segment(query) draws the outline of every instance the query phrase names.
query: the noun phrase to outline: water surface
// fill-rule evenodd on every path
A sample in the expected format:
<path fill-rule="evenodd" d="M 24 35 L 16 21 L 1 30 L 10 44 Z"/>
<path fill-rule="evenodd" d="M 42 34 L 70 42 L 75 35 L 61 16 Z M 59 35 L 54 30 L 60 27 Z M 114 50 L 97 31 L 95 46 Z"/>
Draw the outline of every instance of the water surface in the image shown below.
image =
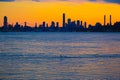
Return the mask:
<path fill-rule="evenodd" d="M 120 68 L 119 70 L 120 64 L 120 33 L 92 33 L 86 32 L 82 33 L 78 33 L 70 32 L 72 33 L 58 32 L 60 33 L 54 32 L 25 32 L 7 32 L 5 33 L 0 33 L 0 79 L 5 80 L 9 79 L 8 80 L 14 79 L 16 80 L 20 79 L 25 80 L 31 79 L 40 80 L 120 80 Z"/>

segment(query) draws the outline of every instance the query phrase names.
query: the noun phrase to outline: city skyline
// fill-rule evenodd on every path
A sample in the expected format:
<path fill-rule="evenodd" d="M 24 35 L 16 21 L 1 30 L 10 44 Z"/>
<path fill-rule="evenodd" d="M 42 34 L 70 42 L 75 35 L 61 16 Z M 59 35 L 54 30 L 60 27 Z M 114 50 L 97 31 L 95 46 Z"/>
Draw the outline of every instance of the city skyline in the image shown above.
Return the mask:
<path fill-rule="evenodd" d="M 40 27 L 41 25 L 45 27 L 47 26 L 47 27 L 50 27 L 51 25 L 54 25 L 59 27 L 62 27 L 65 28 L 67 24 L 70 24 L 70 23 L 74 22 L 77 26 L 80 26 L 81 25 L 81 26 L 84 26 L 85 28 L 88 28 L 89 27 L 89 25 L 91 25 L 94 26 L 95 24 L 93 25 L 92 24 L 87 24 L 86 20 L 84 23 L 82 20 L 72 20 L 71 18 L 66 18 L 66 14 L 64 13 L 62 14 L 62 26 L 59 25 L 59 22 L 57 22 L 55 23 L 55 21 L 51 21 L 51 24 L 49 26 L 48 23 L 45 22 L 44 20 L 42 23 L 35 23 L 35 25 L 34 26 L 30 26 L 30 27 Z M 104 22 L 103 25 L 102 25 L 102 23 L 99 22 L 96 22 L 96 23 L 100 23 L 102 26 L 106 26 L 106 25 L 109 25 L 112 26 L 113 24 L 112 24 L 112 15 L 109 15 L 109 22 L 107 23 L 107 20 L 106 19 L 107 19 L 106 15 L 104 15 L 104 19 L 103 20 L 104 20 Z M 4 16 L 4 18 L 3 17 L 4 21 L 3 21 L 3 25 L 1 26 L 0 27 L 4 27 L 5 25 L 7 27 L 8 25 L 13 25 L 14 26 L 15 24 L 11 24 L 9 23 L 8 18 L 7 16 Z M 25 20 L 24 25 L 19 24 L 19 22 L 16 22 L 16 24 L 19 24 L 20 26 L 29 26 L 29 25 L 27 25 L 27 22 Z M 120 21 L 116 21 L 116 22 L 120 22 Z M 85 26 L 84 26 L 85 25 Z M 88 25 L 88 26 L 87 26 Z"/>
<path fill-rule="evenodd" d="M 83 22 L 82 20 L 73 20 L 71 18 L 66 18 L 66 14 L 64 13 L 62 14 L 62 26 L 59 26 L 59 27 L 65 27 L 66 24 L 68 23 L 68 24 L 72 22 L 75 22 L 77 25 L 80 25 L 81 24 L 82 25 Z M 112 25 L 112 15 L 109 15 L 109 18 L 108 17 L 106 17 L 106 15 L 104 15 L 104 19 L 103 20 L 104 21 L 103 26 L 110 25 L 111 26 Z M 7 25 L 14 25 L 14 24 L 11 24 L 8 22 L 8 17 L 7 16 L 4 16 L 3 20 L 4 19 L 3 25 L 1 26 L 0 27 L 2 27 L 2 26 L 7 26 Z M 49 27 L 52 24 L 52 22 L 55 22 L 55 21 L 51 21 L 51 24 L 49 26 L 48 23 L 45 22 L 44 20 L 42 23 L 35 23 L 35 25 L 30 27 L 35 27 L 35 25 L 38 25 L 38 26 L 42 25 L 42 23 L 43 23 L 44 26 L 46 26 L 47 25 Z M 24 22 L 24 26 L 28 23 L 26 21 Z M 84 23 L 86 24 L 86 27 L 87 27 L 87 22 L 85 20 Z M 59 25 L 60 22 L 56 22 L 56 26 L 58 24 Z M 120 21 L 116 21 L 116 22 L 120 22 Z M 100 22 L 96 22 L 96 23 L 100 23 Z M 92 24 L 88 24 L 88 25 L 92 25 Z M 23 25 L 20 24 L 22 27 Z M 107 19 L 110 19 L 107 21 Z M 16 23 L 18 23 L 17 21 Z M 95 24 L 93 25 L 94 26 Z M 108 21 L 110 21 L 108 22 Z M 66 22 L 68 22 L 66 23 Z M 101 24 L 102 25 L 102 23 Z M 28 25 L 29 26 L 29 25 Z"/>
<path fill-rule="evenodd" d="M 66 13 L 68 15 L 65 17 L 70 18 L 73 20 L 80 20 L 85 21 L 89 24 L 96 24 L 94 23 L 98 22 L 102 23 L 102 25 L 104 24 L 103 17 L 103 15 L 106 15 L 108 18 L 110 14 L 111 15 L 113 16 L 112 21 L 114 23 L 120 20 L 120 14 L 119 16 L 120 10 L 119 12 L 120 8 L 119 1 L 113 2 L 114 0 L 112 1 L 106 0 L 106 2 L 102 0 L 103 1 L 97 0 L 98 1 L 84 0 L 74 0 L 76 1 L 70 0 L 65 1 L 51 0 L 53 1 L 48 0 L 42 1 L 42 2 L 38 0 L 39 1 L 25 0 L 1 0 L 0 3 L 0 5 L 3 7 L 0 7 L 0 26 L 4 25 L 3 24 L 2 22 L 3 20 L 3 16 L 5 16 L 9 17 L 9 23 L 12 24 L 16 24 L 14 23 L 18 22 L 23 25 L 24 25 L 25 20 L 29 26 L 34 26 L 35 23 L 42 23 L 44 21 L 48 23 L 49 26 L 51 23 L 51 21 L 55 21 L 59 22 L 59 25 L 62 26 L 62 20 L 61 15 L 62 13 Z M 109 19 L 107 18 L 107 24 L 109 21 Z"/>
<path fill-rule="evenodd" d="M 1 26 L 0 31 L 5 32 L 120 32 L 120 20 L 118 23 L 117 20 L 114 24 L 112 21 L 112 15 L 109 15 L 109 23 L 107 23 L 106 16 L 105 14 L 103 18 L 104 22 L 104 24 L 103 26 L 100 22 L 96 22 L 96 24 L 94 25 L 88 24 L 88 27 L 87 24 L 86 20 L 84 23 L 82 20 L 71 20 L 71 18 L 66 18 L 66 14 L 64 12 L 62 15 L 62 26 L 59 25 L 59 22 L 53 21 L 52 20 L 50 25 L 44 21 L 41 23 L 36 23 L 34 24 L 36 25 L 32 26 L 27 25 L 27 22 L 24 22 L 24 25 L 19 24 L 19 22 L 15 22 L 17 23 L 15 25 L 11 24 L 10 25 L 7 17 L 8 16 L 4 16 L 3 21 L 3 26 Z M 67 23 L 66 21 L 67 19 Z"/>
<path fill-rule="evenodd" d="M 53 21 L 51 21 L 51 24 L 47 25 L 49 24 L 44 21 L 41 23 L 35 23 L 34 26 L 27 25 L 27 24 L 26 20 L 23 25 L 21 23 L 20 26 L 26 26 L 26 25 L 31 27 L 35 27 L 35 26 L 39 27 L 41 25 L 50 27 L 51 26 L 53 22 L 56 22 L 56 24 L 54 23 L 57 27 L 58 24 L 60 28 L 61 27 L 66 28 L 65 27 L 67 23 L 68 24 L 72 22 L 76 22 L 74 23 L 79 26 L 79 25 L 83 25 L 83 22 L 86 26 L 84 27 L 88 28 L 89 26 L 90 25 L 94 26 L 95 24 L 92 25 L 92 24 L 87 24 L 87 23 L 85 20 L 84 22 L 81 20 L 73 20 L 70 18 L 66 18 L 66 14 L 64 12 L 62 15 L 62 23 L 61 21 L 62 25 L 62 26 L 59 25 L 59 23 L 61 22 Z M 104 15 L 103 24 L 99 22 L 95 22 L 98 23 L 99 23 L 103 26 L 109 25 L 112 26 L 113 25 L 112 22 L 113 24 L 112 19 L 112 15 L 109 15 L 109 19 L 108 17 L 105 16 L 107 15 Z M 4 16 L 4 21 L 2 26 L 0 26 L 1 27 L 11 25 L 16 25 L 14 24 L 10 24 L 8 21 L 8 17 L 6 16 Z M 116 21 L 116 22 L 120 22 L 120 21 Z M 20 22 L 15 22 L 18 23 Z M 107 20 L 108 19 L 110 20 Z M 109 21 L 109 22 L 108 23 L 108 21 Z"/>

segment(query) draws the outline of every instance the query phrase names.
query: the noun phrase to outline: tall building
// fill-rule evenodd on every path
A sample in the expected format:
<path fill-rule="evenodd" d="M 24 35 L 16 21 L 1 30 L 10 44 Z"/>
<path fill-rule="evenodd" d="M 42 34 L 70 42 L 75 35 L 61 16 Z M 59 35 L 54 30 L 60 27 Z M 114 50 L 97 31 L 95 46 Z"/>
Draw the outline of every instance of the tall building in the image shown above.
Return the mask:
<path fill-rule="evenodd" d="M 68 25 L 72 24 L 71 23 L 71 19 L 69 17 L 68 19 Z"/>
<path fill-rule="evenodd" d="M 46 25 L 47 29 L 48 27 L 48 22 Z"/>
<path fill-rule="evenodd" d="M 59 22 L 56 22 L 56 28 L 59 28 Z"/>
<path fill-rule="evenodd" d="M 104 26 L 106 26 L 106 15 L 104 15 Z"/>
<path fill-rule="evenodd" d="M 77 27 L 81 26 L 80 25 L 80 20 L 77 20 Z"/>
<path fill-rule="evenodd" d="M 42 27 L 45 27 L 46 23 L 45 24 L 45 20 L 42 25 Z"/>
<path fill-rule="evenodd" d="M 27 25 L 27 22 L 24 22 L 24 27 L 28 26 Z"/>
<path fill-rule="evenodd" d="M 84 23 L 84 27 L 86 30 L 87 27 L 87 23 L 85 21 Z"/>
<path fill-rule="evenodd" d="M 63 13 L 63 28 L 64 28 L 66 24 L 65 23 L 65 13 Z"/>
<path fill-rule="evenodd" d="M 35 23 L 35 27 L 37 28 L 37 23 Z"/>
<path fill-rule="evenodd" d="M 17 21 L 15 25 L 17 28 L 19 25 L 19 23 Z"/>
<path fill-rule="evenodd" d="M 6 27 L 7 27 L 8 24 L 7 17 L 8 16 L 4 16 L 4 21 L 3 26 Z"/>
<path fill-rule="evenodd" d="M 55 22 L 53 20 L 51 23 L 51 28 L 54 28 L 55 26 Z"/>
<path fill-rule="evenodd" d="M 82 27 L 83 25 L 81 20 L 81 23 L 80 23 Z"/>
<path fill-rule="evenodd" d="M 110 27 L 112 24 L 112 16 L 110 14 Z"/>

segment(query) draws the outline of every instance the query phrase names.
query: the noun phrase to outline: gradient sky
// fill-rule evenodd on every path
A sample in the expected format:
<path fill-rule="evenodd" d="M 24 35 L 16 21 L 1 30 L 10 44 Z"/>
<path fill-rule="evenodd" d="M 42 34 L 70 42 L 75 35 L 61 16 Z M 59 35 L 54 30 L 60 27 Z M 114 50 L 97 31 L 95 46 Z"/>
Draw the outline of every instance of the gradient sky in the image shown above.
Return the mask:
<path fill-rule="evenodd" d="M 4 25 L 3 24 L 3 17 L 6 16 L 8 17 L 8 20 L 9 24 L 14 24 L 18 21 L 19 23 L 23 25 L 25 21 L 29 24 L 28 25 L 32 26 L 36 23 L 40 24 L 41 23 L 44 21 L 46 21 L 50 26 L 51 21 L 56 21 L 60 22 L 60 26 L 62 23 L 62 13 L 66 13 L 66 18 L 71 18 L 73 20 L 79 20 L 86 21 L 88 25 L 89 24 L 95 25 L 94 24 L 97 22 L 101 22 L 103 25 L 103 16 L 106 15 L 107 17 L 107 22 L 109 22 L 109 16 L 111 13 L 112 17 L 112 22 L 120 21 L 120 0 L 0 0 L 0 26 Z"/>

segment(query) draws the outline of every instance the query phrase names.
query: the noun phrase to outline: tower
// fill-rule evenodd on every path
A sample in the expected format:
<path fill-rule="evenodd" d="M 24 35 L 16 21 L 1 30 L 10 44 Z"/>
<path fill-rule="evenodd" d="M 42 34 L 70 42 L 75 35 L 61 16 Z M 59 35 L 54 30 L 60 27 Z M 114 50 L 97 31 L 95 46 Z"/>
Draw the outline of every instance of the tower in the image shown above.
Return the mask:
<path fill-rule="evenodd" d="M 37 28 L 37 23 L 35 23 L 35 28 Z"/>
<path fill-rule="evenodd" d="M 28 26 L 27 25 L 27 22 L 24 22 L 24 27 Z"/>
<path fill-rule="evenodd" d="M 55 22 L 53 20 L 51 23 L 51 28 L 54 28 L 55 26 Z"/>
<path fill-rule="evenodd" d="M 85 21 L 84 23 L 84 27 L 86 30 L 87 27 L 87 23 Z"/>
<path fill-rule="evenodd" d="M 7 27 L 8 23 L 7 20 L 7 16 L 4 16 L 4 24 L 3 22 L 4 27 Z"/>
<path fill-rule="evenodd" d="M 71 23 L 71 19 L 69 17 L 68 19 L 68 25 L 72 24 Z"/>
<path fill-rule="evenodd" d="M 63 27 L 64 29 L 66 24 L 65 23 L 65 13 L 63 13 Z"/>
<path fill-rule="evenodd" d="M 106 15 L 104 15 L 104 26 L 106 26 Z"/>
<path fill-rule="evenodd" d="M 80 24 L 81 24 L 82 27 L 82 20 Z"/>
<path fill-rule="evenodd" d="M 80 25 L 80 20 L 77 20 L 77 27 L 81 26 Z"/>
<path fill-rule="evenodd" d="M 59 28 L 59 22 L 56 22 L 56 28 Z"/>
<path fill-rule="evenodd" d="M 47 29 L 48 27 L 48 22 L 46 25 Z"/>
<path fill-rule="evenodd" d="M 42 25 L 42 27 L 45 27 L 46 23 L 45 24 L 45 20 Z"/>
<path fill-rule="evenodd" d="M 110 14 L 110 27 L 112 24 L 112 16 Z"/>

